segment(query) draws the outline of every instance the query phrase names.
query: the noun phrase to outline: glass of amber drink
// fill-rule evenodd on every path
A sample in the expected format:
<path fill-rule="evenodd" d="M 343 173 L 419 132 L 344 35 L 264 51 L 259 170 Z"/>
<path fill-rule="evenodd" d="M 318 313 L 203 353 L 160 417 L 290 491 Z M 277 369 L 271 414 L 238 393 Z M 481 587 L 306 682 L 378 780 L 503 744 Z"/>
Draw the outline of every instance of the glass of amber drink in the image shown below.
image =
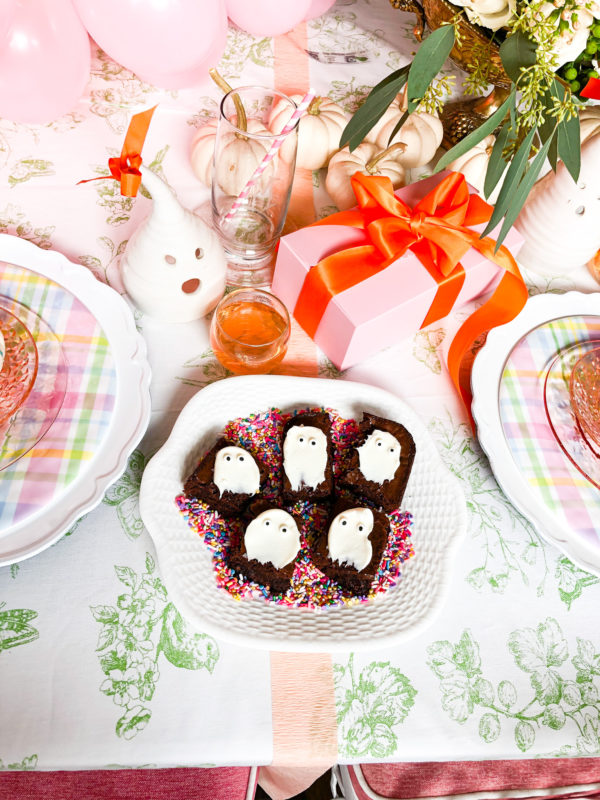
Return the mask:
<path fill-rule="evenodd" d="M 224 296 L 217 306 L 212 319 L 210 332 L 211 346 L 218 360 L 230 371 L 237 374 L 251 374 L 268 373 L 280 364 L 286 353 L 290 332 L 290 319 L 287 309 L 278 298 L 264 290 L 247 288 L 236 290 Z"/>

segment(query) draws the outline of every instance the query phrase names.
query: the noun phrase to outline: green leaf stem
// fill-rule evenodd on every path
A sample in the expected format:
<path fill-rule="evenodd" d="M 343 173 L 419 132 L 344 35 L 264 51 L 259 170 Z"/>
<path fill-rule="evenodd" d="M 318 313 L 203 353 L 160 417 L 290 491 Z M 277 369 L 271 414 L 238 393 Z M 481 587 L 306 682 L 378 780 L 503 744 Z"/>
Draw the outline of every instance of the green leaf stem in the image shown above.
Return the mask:
<path fill-rule="evenodd" d="M 522 31 L 517 31 L 506 38 L 501 45 L 499 50 L 502 63 L 507 74 L 515 84 L 518 84 L 522 69 L 524 69 L 534 65 L 537 60 L 537 44 Z"/>

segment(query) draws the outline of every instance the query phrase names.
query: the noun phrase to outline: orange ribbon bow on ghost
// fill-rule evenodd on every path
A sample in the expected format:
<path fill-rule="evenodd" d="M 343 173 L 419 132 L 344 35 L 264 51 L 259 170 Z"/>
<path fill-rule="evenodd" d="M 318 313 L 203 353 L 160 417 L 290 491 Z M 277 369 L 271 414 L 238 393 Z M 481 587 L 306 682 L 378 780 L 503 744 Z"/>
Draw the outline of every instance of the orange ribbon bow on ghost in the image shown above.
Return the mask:
<path fill-rule="evenodd" d="M 142 163 L 141 153 L 150 123 L 156 106 L 134 115 L 131 119 L 120 156 L 109 158 L 108 165 L 111 174 L 94 178 L 79 181 L 80 184 L 112 177 L 120 182 L 121 195 L 128 197 L 136 197 L 141 181 L 140 167 Z"/>
<path fill-rule="evenodd" d="M 326 308 L 332 297 L 356 285 L 395 262 L 410 249 L 436 281 L 439 288 L 421 328 L 450 313 L 464 282 L 465 274 L 460 260 L 472 247 L 504 270 L 501 280 L 490 299 L 466 320 L 454 338 L 448 354 L 448 367 L 453 381 L 470 413 L 470 388 L 460 386 L 459 376 L 461 364 L 468 350 L 477 337 L 491 328 L 509 321 L 517 315 L 526 302 L 528 293 L 516 263 L 509 251 L 503 245 L 495 253 L 495 241 L 487 237 L 483 239 L 468 226 L 489 222 L 493 208 L 476 194 L 470 194 L 464 177 L 458 173 L 450 173 L 412 209 L 395 195 L 390 178 L 356 173 L 351 179 L 359 208 L 330 216 L 314 224 L 343 225 L 364 229 L 371 243 L 342 250 L 324 258 L 308 272 L 294 310 L 294 316 L 309 335 L 314 337 Z"/>

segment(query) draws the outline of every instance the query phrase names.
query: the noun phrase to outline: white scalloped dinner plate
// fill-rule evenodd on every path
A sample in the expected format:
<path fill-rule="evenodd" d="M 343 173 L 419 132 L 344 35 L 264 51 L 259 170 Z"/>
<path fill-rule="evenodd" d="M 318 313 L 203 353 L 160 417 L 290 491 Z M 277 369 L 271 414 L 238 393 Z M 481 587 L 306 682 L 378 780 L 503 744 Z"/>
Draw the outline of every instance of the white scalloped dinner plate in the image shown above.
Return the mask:
<path fill-rule="evenodd" d="M 125 470 L 129 456 L 144 434 L 150 420 L 150 370 L 146 357 L 146 344 L 136 329 L 131 310 L 121 296 L 108 286 L 99 282 L 88 269 L 72 263 L 60 253 L 39 248 L 29 242 L 7 234 L 0 234 L 0 261 L 32 270 L 59 284 L 83 303 L 99 322 L 109 342 L 117 374 L 117 393 L 109 427 L 93 458 L 77 478 L 46 506 L 0 533 L 0 567 L 17 562 L 41 552 L 60 538 L 76 520 L 100 503 L 105 491 Z"/>
<path fill-rule="evenodd" d="M 430 624 L 446 598 L 456 550 L 466 528 L 466 504 L 458 482 L 445 467 L 425 427 L 411 409 L 391 393 L 362 383 L 268 375 L 236 377 L 213 383 L 196 394 L 183 409 L 167 441 L 150 462 L 143 474 L 140 497 L 141 516 L 155 543 L 163 580 L 178 610 L 197 628 L 243 646 L 274 650 L 326 652 L 353 649 L 371 649 L 412 638 Z M 225 590 L 217 588 L 209 550 L 186 523 L 175 505 L 175 497 L 182 492 L 183 482 L 229 421 L 277 407 L 284 411 L 317 406 L 331 407 L 347 418 L 361 419 L 363 410 L 403 423 L 411 432 L 416 442 L 416 457 L 402 506 L 413 514 L 414 557 L 404 564 L 399 584 L 373 602 L 350 607 L 318 609 L 291 608 L 256 600 L 235 601 Z"/>
<path fill-rule="evenodd" d="M 472 412 L 476 423 L 479 441 L 488 458 L 498 483 L 510 501 L 534 526 L 541 536 L 557 547 L 582 568 L 600 574 L 600 541 L 568 529 L 530 487 L 516 463 L 506 438 L 499 406 L 501 382 L 506 364 L 516 346 L 529 334 L 549 322 L 571 317 L 600 317 L 600 293 L 584 294 L 577 291 L 564 294 L 545 294 L 532 297 L 518 316 L 510 322 L 491 330 L 484 345 L 475 358 L 471 378 L 473 394 Z M 546 424 L 542 395 L 540 393 L 540 424 Z M 550 365 L 557 352 L 546 353 L 546 367 Z M 565 455 L 565 469 L 576 469 L 570 466 Z M 560 451 L 560 445 L 556 442 L 556 449 Z M 543 390 L 543 379 L 540 384 Z"/>

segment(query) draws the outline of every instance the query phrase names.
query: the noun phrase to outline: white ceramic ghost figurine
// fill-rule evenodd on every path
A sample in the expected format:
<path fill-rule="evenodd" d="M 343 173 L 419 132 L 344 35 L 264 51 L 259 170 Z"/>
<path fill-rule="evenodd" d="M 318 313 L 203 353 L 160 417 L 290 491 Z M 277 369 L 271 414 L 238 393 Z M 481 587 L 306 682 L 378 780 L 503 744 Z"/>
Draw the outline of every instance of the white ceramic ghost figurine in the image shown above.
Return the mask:
<path fill-rule="evenodd" d="M 252 456 L 242 448 L 234 446 L 225 446 L 216 455 L 214 464 L 213 481 L 218 488 L 221 496 L 226 491 L 252 495 L 258 493 L 260 486 L 260 474 L 258 466 Z"/>
<path fill-rule="evenodd" d="M 329 555 L 332 561 L 353 566 L 360 572 L 368 565 L 372 558 L 372 545 L 368 537 L 373 530 L 374 518 L 372 510 L 368 508 L 352 508 L 340 513 L 335 517 L 330 525 L 328 533 L 328 547 Z"/>
<path fill-rule="evenodd" d="M 389 432 L 375 429 L 367 438 L 361 446 L 357 448 L 359 456 L 359 467 L 365 479 L 381 484 L 385 481 L 392 480 L 400 463 L 401 446 L 397 439 Z"/>
<path fill-rule="evenodd" d="M 314 489 L 325 480 L 325 472 L 327 464 L 327 438 L 323 431 L 318 428 L 311 426 L 295 425 L 288 429 L 283 446 L 283 467 L 293 491 L 298 491 L 303 484 Z"/>
<path fill-rule="evenodd" d="M 281 509 L 270 509 L 261 513 L 249 523 L 245 533 L 244 540 L 248 559 L 255 559 L 264 564 L 271 562 L 276 569 L 281 569 L 294 560 L 300 548 L 300 535 L 294 518 L 288 513 Z"/>
<path fill-rule="evenodd" d="M 134 304 L 145 313 L 164 322 L 188 322 L 203 317 L 213 309 L 224 293 L 225 286 L 226 264 L 224 253 L 216 234 L 196 215 L 182 207 L 169 187 L 152 171 L 142 165 L 142 182 L 152 196 L 153 204 L 149 215 L 130 238 L 122 259 L 121 268 L 124 285 Z"/>
<path fill-rule="evenodd" d="M 517 256 L 519 263 L 532 271 L 560 275 L 586 264 L 600 247 L 600 134 L 585 140 L 581 148 L 581 168 L 579 180 L 575 183 L 561 161 L 558 165 L 556 174 L 549 172 L 534 186 L 516 222 L 515 226 L 525 238 L 525 242 Z"/>

